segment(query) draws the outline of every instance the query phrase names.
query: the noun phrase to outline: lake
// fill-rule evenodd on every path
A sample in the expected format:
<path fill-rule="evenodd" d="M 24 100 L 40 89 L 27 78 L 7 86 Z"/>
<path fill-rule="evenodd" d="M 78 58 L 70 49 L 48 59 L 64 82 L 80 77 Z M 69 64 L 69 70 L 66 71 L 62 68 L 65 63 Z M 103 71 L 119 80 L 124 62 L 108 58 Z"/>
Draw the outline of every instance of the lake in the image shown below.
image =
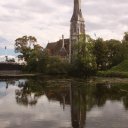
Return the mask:
<path fill-rule="evenodd" d="M 111 84 L 108 82 L 100 82 L 98 83 L 86 81 L 87 80 L 78 79 L 46 78 L 42 78 L 38 79 L 16 79 L 0 80 L 0 128 L 127 128 L 128 126 L 128 83 L 115 83 Z"/>

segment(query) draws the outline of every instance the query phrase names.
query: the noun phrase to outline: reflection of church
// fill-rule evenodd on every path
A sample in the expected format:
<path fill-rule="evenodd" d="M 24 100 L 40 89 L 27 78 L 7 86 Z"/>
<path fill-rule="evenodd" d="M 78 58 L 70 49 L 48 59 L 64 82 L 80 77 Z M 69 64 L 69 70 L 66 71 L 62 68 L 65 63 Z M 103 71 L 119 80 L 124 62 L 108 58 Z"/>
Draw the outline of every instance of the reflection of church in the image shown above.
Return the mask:
<path fill-rule="evenodd" d="M 63 107 L 64 110 L 66 105 L 71 105 L 71 122 L 72 128 L 84 128 L 86 123 L 86 105 L 87 107 L 86 101 L 87 99 L 85 91 L 84 91 L 80 88 L 77 87 L 75 82 L 71 82 L 69 85 L 69 86 L 64 86 L 63 84 L 61 88 L 61 86 L 57 89 L 53 91 L 51 88 L 48 92 L 45 93 L 49 100 L 56 100 L 60 102 L 60 103 Z M 68 87 L 70 86 L 70 88 Z"/>
<path fill-rule="evenodd" d="M 75 128 L 83 128 L 85 127 L 86 117 L 86 95 L 84 94 L 82 94 L 81 89 L 80 91 L 77 87 L 77 90 L 74 86 L 74 83 L 73 85 L 71 84 L 70 92 L 71 108 L 71 115 L 72 127 Z"/>
<path fill-rule="evenodd" d="M 65 108 L 66 105 L 70 105 L 71 107 L 71 120 L 72 128 L 83 128 L 85 127 L 86 119 L 86 105 L 87 107 L 86 100 L 86 96 L 85 92 L 81 89 L 77 87 L 76 88 L 76 83 L 73 82 L 72 81 L 68 87 L 63 85 L 62 87 L 58 87 L 60 88 L 55 90 L 50 89 L 49 91 L 45 93 L 49 100 L 56 100 L 60 102 L 60 103 L 63 107 L 64 110 Z M 70 89 L 69 87 L 70 85 Z"/>
<path fill-rule="evenodd" d="M 73 14 L 71 19 L 70 32 L 70 38 L 68 39 L 64 39 L 64 36 L 62 36 L 62 39 L 56 42 L 50 43 L 47 44 L 46 48 L 48 52 L 51 56 L 58 56 L 60 57 L 68 60 L 71 61 L 73 56 L 75 52 L 74 48 L 74 44 L 78 41 L 81 35 L 85 35 L 85 24 L 84 19 L 82 15 L 81 4 L 81 0 L 74 0 L 74 9 Z"/>

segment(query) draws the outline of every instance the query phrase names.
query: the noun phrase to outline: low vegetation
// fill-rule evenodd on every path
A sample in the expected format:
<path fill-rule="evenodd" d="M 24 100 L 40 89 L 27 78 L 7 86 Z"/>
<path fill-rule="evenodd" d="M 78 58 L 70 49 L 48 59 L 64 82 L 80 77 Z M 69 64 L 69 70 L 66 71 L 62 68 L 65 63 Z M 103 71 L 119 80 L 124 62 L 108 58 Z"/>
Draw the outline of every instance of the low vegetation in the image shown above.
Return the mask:
<path fill-rule="evenodd" d="M 116 66 L 112 67 L 110 70 L 104 71 L 100 71 L 96 74 L 99 76 L 111 77 L 115 77 L 128 78 L 128 59 L 126 60 L 125 60 Z"/>
<path fill-rule="evenodd" d="M 97 72 L 97 76 L 104 77 L 115 77 L 124 78 L 128 78 L 128 72 L 124 72 L 120 71 L 121 72 L 117 71 L 113 71 L 107 70 L 109 71 L 99 71 Z"/>
<path fill-rule="evenodd" d="M 126 72 L 128 72 L 128 59 L 125 60 L 116 66 L 112 67 L 111 70 L 112 71 Z"/>

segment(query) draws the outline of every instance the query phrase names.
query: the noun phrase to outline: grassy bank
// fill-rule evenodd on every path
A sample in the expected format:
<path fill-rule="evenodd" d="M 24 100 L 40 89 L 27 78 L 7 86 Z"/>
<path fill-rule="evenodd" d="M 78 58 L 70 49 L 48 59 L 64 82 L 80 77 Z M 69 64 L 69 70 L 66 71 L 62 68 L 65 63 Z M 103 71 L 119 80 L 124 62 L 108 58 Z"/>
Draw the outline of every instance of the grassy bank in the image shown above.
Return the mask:
<path fill-rule="evenodd" d="M 117 77 L 124 78 L 128 78 L 128 60 L 124 60 L 123 62 L 116 66 L 115 66 L 109 70 L 105 71 L 99 71 L 97 74 L 97 76 L 108 77 Z"/>
<path fill-rule="evenodd" d="M 114 71 L 109 70 L 107 71 L 99 71 L 97 72 L 97 76 L 104 77 L 115 77 L 124 78 L 128 78 L 128 72 Z"/>
<path fill-rule="evenodd" d="M 124 60 L 124 61 L 119 64 L 119 65 L 112 67 L 110 71 L 116 72 L 114 71 L 123 72 L 128 72 L 128 60 Z"/>

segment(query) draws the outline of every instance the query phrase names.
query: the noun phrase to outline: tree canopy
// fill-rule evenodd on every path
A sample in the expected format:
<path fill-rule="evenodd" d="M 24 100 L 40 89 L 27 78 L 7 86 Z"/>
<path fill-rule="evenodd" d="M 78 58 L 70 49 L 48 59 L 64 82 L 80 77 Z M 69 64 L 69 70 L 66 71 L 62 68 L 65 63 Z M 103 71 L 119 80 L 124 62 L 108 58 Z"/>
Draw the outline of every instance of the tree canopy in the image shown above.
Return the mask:
<path fill-rule="evenodd" d="M 31 52 L 37 43 L 37 39 L 33 36 L 22 36 L 24 37 L 17 38 L 15 41 L 15 51 L 16 53 L 20 53 L 18 57 L 20 59 L 25 59 L 23 60 L 28 61 L 30 57 Z"/>

